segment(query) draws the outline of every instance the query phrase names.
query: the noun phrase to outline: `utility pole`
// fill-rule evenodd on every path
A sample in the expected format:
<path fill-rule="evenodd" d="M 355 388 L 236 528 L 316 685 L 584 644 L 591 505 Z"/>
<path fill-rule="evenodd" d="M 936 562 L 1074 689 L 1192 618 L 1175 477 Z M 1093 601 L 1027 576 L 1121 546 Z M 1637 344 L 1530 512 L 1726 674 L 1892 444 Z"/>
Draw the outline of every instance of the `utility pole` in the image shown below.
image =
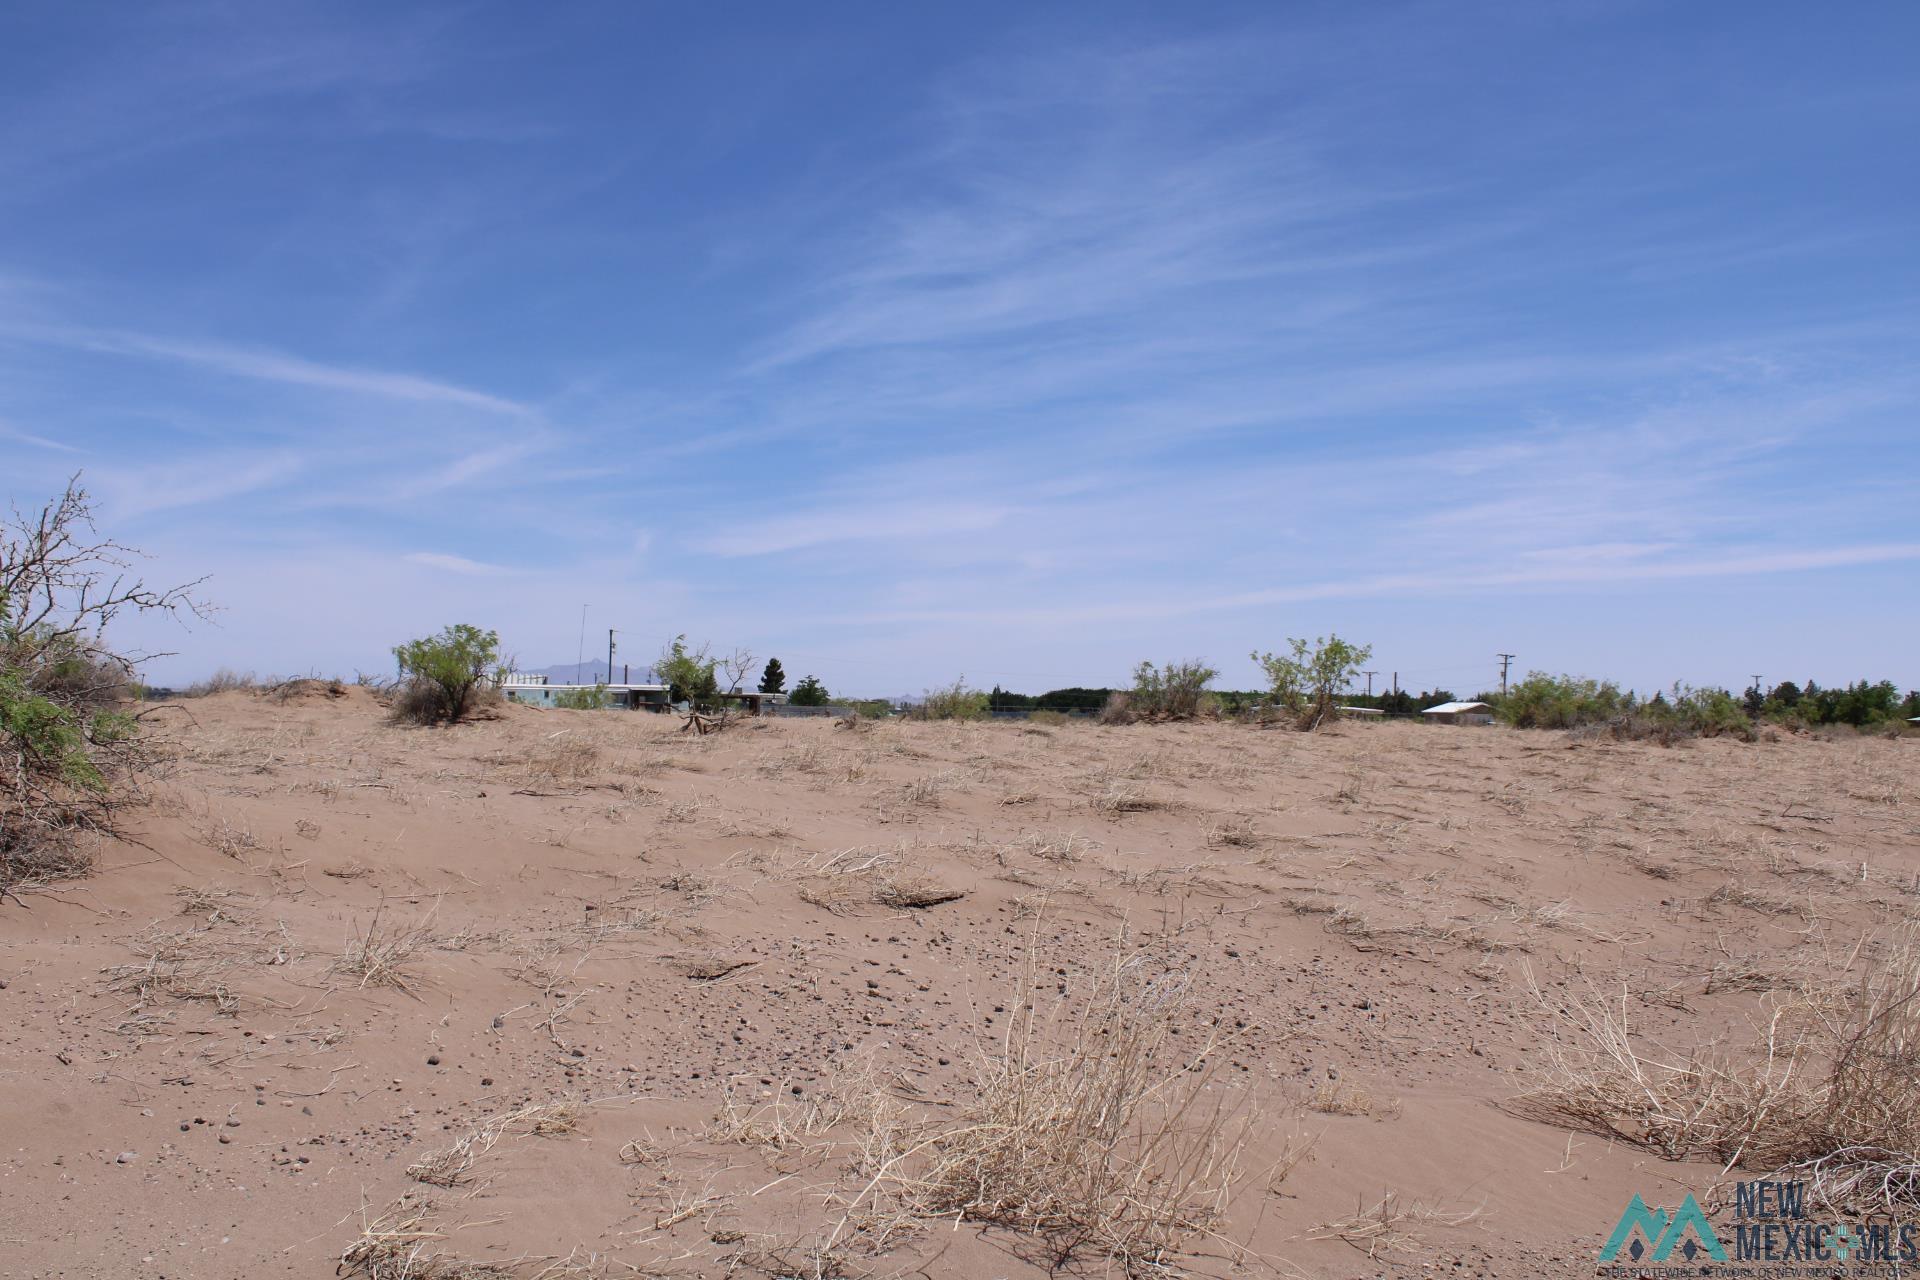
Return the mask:
<path fill-rule="evenodd" d="M 615 629 L 609 628 L 608 651 L 607 682 L 610 686 L 613 682 L 615 645 Z"/>
<path fill-rule="evenodd" d="M 583 602 L 582 611 L 582 619 L 578 644 L 575 669 L 569 683 L 578 683 L 581 677 L 584 664 L 584 636 L 589 605 Z"/>
<path fill-rule="evenodd" d="M 1372 679 L 1378 673 L 1370 670 L 1362 672 L 1367 678 L 1367 683 L 1366 696 L 1372 698 Z"/>
<path fill-rule="evenodd" d="M 1508 668 L 1513 658 L 1517 656 L 1516 654 L 1502 652 L 1497 655 L 1501 661 L 1501 692 L 1503 697 L 1508 693 Z"/>
<path fill-rule="evenodd" d="M 1752 676 L 1753 683 L 1752 687 L 1757 691 L 1763 691 L 1762 680 L 1762 675 L 1757 673 Z"/>
<path fill-rule="evenodd" d="M 1399 693 L 1398 674 L 1396 669 L 1392 674 L 1393 691 L 1396 697 Z"/>

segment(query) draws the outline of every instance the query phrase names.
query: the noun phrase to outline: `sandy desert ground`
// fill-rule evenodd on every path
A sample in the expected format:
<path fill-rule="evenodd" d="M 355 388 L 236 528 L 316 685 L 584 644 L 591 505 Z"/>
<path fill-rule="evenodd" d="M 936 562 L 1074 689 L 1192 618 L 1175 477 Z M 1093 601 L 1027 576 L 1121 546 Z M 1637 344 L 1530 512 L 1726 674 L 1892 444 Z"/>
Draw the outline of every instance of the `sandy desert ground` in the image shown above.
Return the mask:
<path fill-rule="evenodd" d="M 1192 1094 L 1170 1151 L 1231 1176 L 1223 1213 L 1166 1266 L 1135 1260 L 1135 1274 L 1518 1277 L 1586 1274 L 1627 1199 L 1706 1191 L 1721 1173 L 1538 1121 L 1513 1104 L 1541 1067 L 1558 991 L 1612 992 L 1649 1036 L 1688 1046 L 1752 1023 L 1773 981 L 1905 920 L 1920 901 L 1920 740 L 1701 741 L 1672 747 L 1493 729 L 1349 723 L 1312 735 L 1211 724 L 1132 726 L 764 721 L 690 738 L 668 717 L 505 708 L 496 718 L 438 730 L 392 726 L 364 690 L 312 687 L 286 700 L 228 692 L 161 715 L 173 760 L 127 841 L 100 844 L 95 875 L 0 905 L 0 1277 L 309 1277 L 357 1275 L 1034 1276 L 1060 1262 L 1060 1237 L 930 1214 L 886 1167 L 907 1178 L 970 1118 L 1011 1030 L 1043 1053 L 1114 993 L 1159 1018 L 1160 1054 L 1205 1054 L 1168 1086 Z M 1065 1270 L 1122 1275 L 1126 1264 L 1083 1244 Z"/>

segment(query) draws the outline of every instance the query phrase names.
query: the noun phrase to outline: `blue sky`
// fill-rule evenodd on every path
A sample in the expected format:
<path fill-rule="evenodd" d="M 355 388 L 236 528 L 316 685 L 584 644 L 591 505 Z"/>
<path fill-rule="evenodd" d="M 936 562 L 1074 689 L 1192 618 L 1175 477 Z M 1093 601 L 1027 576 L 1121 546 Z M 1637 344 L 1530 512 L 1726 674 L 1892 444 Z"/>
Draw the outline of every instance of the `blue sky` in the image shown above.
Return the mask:
<path fill-rule="evenodd" d="M 491 625 L 529 666 L 574 659 L 585 603 L 590 655 L 616 626 L 636 663 L 676 632 L 753 650 L 850 692 L 905 693 L 956 677 L 1021 689 L 1120 681 L 1139 658 L 1211 657 L 1235 687 L 1255 682 L 1247 651 L 1333 630 L 1375 644 L 1375 669 L 1466 693 L 1494 682 L 1495 659 L 1654 684 L 1883 676 L 1920 686 L 1920 359 L 1919 10 L 1907 5 L 1568 5 L 366 6 L 16 6 L 0 19 L 0 447 L 8 496 L 32 504 L 82 469 L 110 532 L 153 553 L 153 577 L 210 576 L 218 626 L 129 628 L 163 682 L 228 665 L 264 673 L 384 671 L 392 643 L 456 619 Z"/>

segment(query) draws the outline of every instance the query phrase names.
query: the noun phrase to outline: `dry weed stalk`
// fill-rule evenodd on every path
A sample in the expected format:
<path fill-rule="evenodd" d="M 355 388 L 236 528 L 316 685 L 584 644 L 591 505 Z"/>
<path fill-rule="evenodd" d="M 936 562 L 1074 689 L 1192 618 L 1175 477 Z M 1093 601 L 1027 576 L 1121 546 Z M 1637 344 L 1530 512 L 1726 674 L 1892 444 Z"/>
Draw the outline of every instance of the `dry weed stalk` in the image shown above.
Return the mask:
<path fill-rule="evenodd" d="M 1448 1210 L 1417 1200 L 1406 1200 L 1399 1193 L 1389 1191 L 1372 1205 L 1361 1202 L 1353 1216 L 1320 1225 L 1306 1238 L 1317 1240 L 1338 1239 L 1361 1250 L 1371 1259 L 1380 1252 L 1402 1250 L 1413 1242 L 1412 1226 L 1431 1225 L 1451 1228 L 1465 1225 L 1479 1217 L 1481 1209 Z"/>
<path fill-rule="evenodd" d="M 471 1180 L 471 1172 L 479 1157 L 491 1150 L 503 1137 L 519 1135 L 552 1136 L 576 1132 L 585 1107 L 571 1099 L 557 1102 L 531 1105 L 488 1118 L 446 1148 L 437 1150 L 408 1166 L 406 1173 L 415 1180 L 447 1188 L 463 1185 Z"/>

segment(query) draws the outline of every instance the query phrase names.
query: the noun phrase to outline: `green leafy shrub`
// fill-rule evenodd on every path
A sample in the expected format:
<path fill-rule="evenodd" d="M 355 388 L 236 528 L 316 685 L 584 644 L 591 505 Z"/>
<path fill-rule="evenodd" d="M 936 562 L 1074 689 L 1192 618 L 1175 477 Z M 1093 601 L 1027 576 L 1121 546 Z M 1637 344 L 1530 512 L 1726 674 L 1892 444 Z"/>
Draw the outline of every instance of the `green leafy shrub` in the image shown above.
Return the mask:
<path fill-rule="evenodd" d="M 668 685 L 670 700 L 676 703 L 686 703 L 700 710 L 713 710 L 719 703 L 718 658 L 711 655 L 705 645 L 695 648 L 689 646 L 685 634 L 680 634 L 672 640 L 654 666 L 659 681 Z"/>
<path fill-rule="evenodd" d="M 1128 699 L 1128 711 L 1138 718 L 1157 719 L 1189 719 L 1214 710 L 1215 704 L 1206 688 L 1218 675 L 1218 671 L 1198 660 L 1167 662 L 1162 668 L 1150 662 L 1141 662 L 1134 671 L 1135 683 Z"/>
<path fill-rule="evenodd" d="M 1496 714 L 1505 722 L 1518 728 L 1570 728 L 1609 721 L 1633 711 L 1637 704 L 1632 691 L 1623 691 L 1613 682 L 1533 671 L 1497 701 Z"/>
<path fill-rule="evenodd" d="M 582 687 L 567 690 L 556 695 L 555 704 L 558 708 L 573 710 L 603 710 L 610 704 L 607 686 L 604 682 L 597 682 L 591 687 Z"/>
<path fill-rule="evenodd" d="M 950 685 L 926 691 L 918 713 L 921 718 L 932 720 L 978 720 L 988 717 L 991 696 L 986 692 L 970 688 L 962 676 Z"/>
<path fill-rule="evenodd" d="M 418 723 L 456 722 L 468 714 L 475 704 L 475 695 L 485 675 L 499 663 L 498 634 L 464 623 L 450 625 L 437 635 L 414 640 L 393 649 L 400 672 L 408 685 L 395 700 L 394 710 L 398 717 Z"/>
<path fill-rule="evenodd" d="M 1733 736 L 1749 742 L 1756 738 L 1753 722 L 1740 701 L 1729 692 L 1721 689 L 1694 689 L 1676 684 L 1672 704 L 1675 716 L 1688 732 L 1702 737 Z"/>
<path fill-rule="evenodd" d="M 1312 729 L 1337 715 L 1336 697 L 1348 688 L 1372 656 L 1371 646 L 1355 645 L 1334 634 L 1311 641 L 1289 637 L 1289 652 L 1282 654 L 1252 652 L 1251 657 L 1267 674 L 1273 704 L 1294 718 L 1301 729 Z"/>

